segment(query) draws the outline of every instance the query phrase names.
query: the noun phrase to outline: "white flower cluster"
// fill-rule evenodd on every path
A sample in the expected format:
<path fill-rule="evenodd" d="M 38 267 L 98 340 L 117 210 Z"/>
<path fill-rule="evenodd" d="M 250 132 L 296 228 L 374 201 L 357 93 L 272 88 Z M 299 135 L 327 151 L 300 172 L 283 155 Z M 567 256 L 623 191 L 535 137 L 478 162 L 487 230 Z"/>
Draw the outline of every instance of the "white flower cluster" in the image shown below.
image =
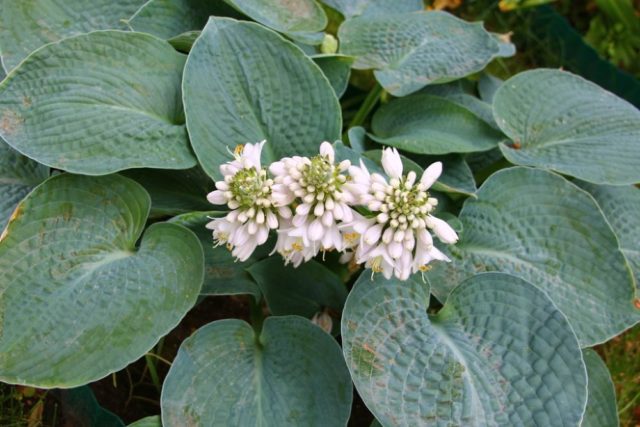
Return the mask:
<path fill-rule="evenodd" d="M 215 183 L 216 189 L 208 195 L 208 200 L 215 205 L 227 205 L 231 211 L 224 217 L 214 219 L 206 227 L 212 230 L 215 245 L 224 244 L 240 262 L 247 260 L 258 246 L 266 243 L 270 230 L 277 230 L 275 250 L 284 258 L 285 264 L 292 263 L 295 268 L 320 252 L 335 250 L 343 253 L 341 261 L 363 264 L 375 273 L 380 272 L 387 278 L 396 277 L 404 281 L 413 273 L 426 271 L 431 260 L 450 260 L 434 246 L 430 230 L 444 243 L 451 244 L 457 241 L 458 236 L 446 222 L 431 215 L 438 201 L 426 192 L 441 174 L 442 164 L 437 162 L 428 167 L 418 182 L 414 171 L 404 175 L 400 156 L 396 149 L 387 148 L 383 150 L 382 165 L 388 177 L 369 172 L 362 161 L 359 166 L 352 166 L 348 160 L 336 163 L 334 149 L 328 141 L 321 144 L 319 155 L 312 157 L 286 157 L 271 164 L 267 170 L 260 165 L 260 157 L 265 141 L 255 144 L 247 144 L 236 149 L 233 160 L 219 167 L 224 179 Z M 365 216 L 354 209 L 360 206 L 367 209 Z"/>

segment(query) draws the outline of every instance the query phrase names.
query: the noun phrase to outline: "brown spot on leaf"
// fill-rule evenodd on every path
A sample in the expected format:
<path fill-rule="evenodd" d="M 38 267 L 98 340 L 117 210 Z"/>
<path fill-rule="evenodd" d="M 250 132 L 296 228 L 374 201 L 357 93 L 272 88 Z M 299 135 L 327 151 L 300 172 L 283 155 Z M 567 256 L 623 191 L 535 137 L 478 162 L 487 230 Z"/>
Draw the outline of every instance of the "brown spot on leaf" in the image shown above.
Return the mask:
<path fill-rule="evenodd" d="M 63 219 L 67 222 L 72 218 L 74 209 L 72 204 L 70 203 L 64 203 L 62 206 L 62 215 Z"/>
<path fill-rule="evenodd" d="M 22 104 L 25 108 L 29 108 L 32 104 L 32 102 L 31 98 L 27 96 L 23 96 L 22 100 Z"/>
<path fill-rule="evenodd" d="M 373 355 L 377 355 L 376 354 L 375 350 L 370 347 L 367 343 L 363 343 L 362 348 L 366 351 L 373 354 Z"/>
<path fill-rule="evenodd" d="M 11 215 L 7 224 L 5 228 L 0 236 L 0 242 L 1 242 L 5 239 L 8 234 L 8 231 L 11 224 L 13 222 L 21 216 L 22 216 L 23 211 L 22 210 L 22 204 L 18 204 Z"/>
<path fill-rule="evenodd" d="M 24 118 L 16 112 L 12 110 L 4 110 L 0 119 L 0 129 L 3 135 L 11 135 L 17 132 L 24 122 Z"/>
<path fill-rule="evenodd" d="M 634 305 L 636 309 L 640 309 L 640 298 L 636 298 L 634 301 Z"/>

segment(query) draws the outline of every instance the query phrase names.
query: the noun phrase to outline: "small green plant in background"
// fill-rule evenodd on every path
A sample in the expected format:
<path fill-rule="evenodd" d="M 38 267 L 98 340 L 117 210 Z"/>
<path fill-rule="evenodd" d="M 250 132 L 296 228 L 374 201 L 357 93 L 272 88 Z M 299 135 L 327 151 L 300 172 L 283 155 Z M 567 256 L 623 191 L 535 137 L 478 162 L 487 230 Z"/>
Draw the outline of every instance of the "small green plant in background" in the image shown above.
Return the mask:
<path fill-rule="evenodd" d="M 640 77 L 640 67 L 638 59 L 640 55 L 640 18 L 632 0 L 596 0 L 595 3 L 600 13 L 593 17 L 589 25 L 589 29 L 585 37 L 588 43 L 595 47 L 598 51 L 615 64 Z"/>
<path fill-rule="evenodd" d="M 621 356 L 612 343 L 633 336 L 640 321 L 639 271 L 640 211 L 640 113 L 632 103 L 575 73 L 553 68 L 530 69 L 526 54 L 511 61 L 523 32 L 512 35 L 435 9 L 453 7 L 465 19 L 479 5 L 437 1 L 427 10 L 423 1 L 265 0 L 169 0 L 131 1 L 44 0 L 0 3 L 0 55 L 6 75 L 0 84 L 0 222 L 0 380 L 6 384 L 8 413 L 19 421 L 36 410 L 15 404 L 18 390 L 47 389 L 34 407 L 47 420 L 47 401 L 65 423 L 120 426 L 144 417 L 132 425 L 335 426 L 371 421 L 355 418 L 354 390 L 375 419 L 383 426 L 445 425 L 468 426 L 614 426 L 631 413 L 638 396 L 626 388 L 615 389 L 609 368 Z M 543 2 L 505 2 L 493 6 L 546 25 L 548 52 L 567 45 L 549 28 L 564 28 Z M 97 392 L 105 381 L 129 403 L 137 396 L 156 406 L 145 414 L 115 414 L 101 407 L 88 384 Z M 211 313 L 211 300 L 225 296 L 237 309 Z M 633 364 L 618 363 L 613 379 L 636 374 Z M 573 72 L 590 62 L 563 50 Z M 619 82 L 606 66 L 595 81 Z M 140 385 L 149 386 L 150 399 L 133 393 Z M 139 383 L 130 373 L 142 366 Z M 503 79 L 486 71 L 497 67 Z"/>

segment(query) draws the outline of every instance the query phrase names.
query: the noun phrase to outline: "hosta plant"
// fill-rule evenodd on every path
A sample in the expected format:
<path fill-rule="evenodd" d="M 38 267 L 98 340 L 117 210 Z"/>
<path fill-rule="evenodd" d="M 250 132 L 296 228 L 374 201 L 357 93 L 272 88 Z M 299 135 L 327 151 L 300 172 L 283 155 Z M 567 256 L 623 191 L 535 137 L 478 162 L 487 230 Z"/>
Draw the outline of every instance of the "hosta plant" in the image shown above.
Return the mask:
<path fill-rule="evenodd" d="M 530 70 L 502 81 L 482 71 L 492 60 L 515 53 L 507 38 L 443 12 L 425 10 L 422 1 L 260 0 L 99 0 L 1 0 L 0 50 L 5 76 L 0 85 L 0 317 L 0 379 L 4 383 L 63 389 L 83 386 L 119 370 L 143 356 L 201 300 L 213 295 L 248 295 L 251 322 L 232 318 L 209 323 L 184 340 L 162 385 L 160 417 L 140 422 L 169 427 L 191 425 L 345 426 L 350 418 L 354 389 L 383 426 L 602 426 L 617 425 L 614 390 L 606 368 L 593 348 L 639 323 L 640 237 L 640 114 L 635 107 L 579 76 L 558 69 Z"/>

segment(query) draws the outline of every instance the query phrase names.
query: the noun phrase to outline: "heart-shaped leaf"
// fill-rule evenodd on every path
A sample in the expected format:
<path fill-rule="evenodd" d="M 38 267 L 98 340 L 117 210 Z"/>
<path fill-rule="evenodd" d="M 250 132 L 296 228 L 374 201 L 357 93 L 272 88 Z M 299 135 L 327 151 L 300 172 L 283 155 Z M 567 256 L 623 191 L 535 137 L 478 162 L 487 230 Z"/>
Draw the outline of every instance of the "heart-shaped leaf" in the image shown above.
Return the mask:
<path fill-rule="evenodd" d="M 495 57 L 500 55 L 500 46 L 496 39 L 479 24 L 468 23 L 445 12 L 432 11 L 398 14 L 386 14 L 378 16 L 363 16 L 347 20 L 340 26 L 338 34 L 341 43 L 340 52 L 356 58 L 354 69 L 375 69 L 374 73 L 378 81 L 390 93 L 397 96 L 404 96 L 420 89 L 428 84 L 445 82 L 457 79 L 481 70 Z"/>
<path fill-rule="evenodd" d="M 256 21 L 279 32 L 286 34 L 294 39 L 312 44 L 320 44 L 324 38 L 320 32 L 326 27 L 328 19 L 322 7 L 314 0 L 224 0 L 244 14 Z"/>
<path fill-rule="evenodd" d="M 6 71 L 11 70 L 33 51 L 45 44 L 58 41 L 64 38 L 98 30 L 115 29 L 126 29 L 123 21 L 129 17 L 143 4 L 144 0 L 26 0 L 13 1 L 2 1 L 0 9 L 0 50 L 2 54 L 2 63 Z"/>
<path fill-rule="evenodd" d="M 49 174 L 49 169 L 21 155 L 10 148 L 4 141 L 0 140 L 0 231 L 4 229 L 11 214 L 14 210 L 19 201 L 23 199 L 34 187 L 47 178 Z"/>
<path fill-rule="evenodd" d="M 131 18 L 128 22 L 131 28 L 136 31 L 149 33 L 161 38 L 170 39 L 185 33 L 202 29 L 211 15 L 218 16 L 233 16 L 239 14 L 222 0 L 150 0 L 145 3 Z"/>
<path fill-rule="evenodd" d="M 462 283 L 453 291 L 444 307 L 436 314 L 427 314 L 430 296 L 429 287 L 415 278 L 404 282 L 386 280 L 380 275 L 372 280 L 366 272 L 360 277 L 346 302 L 342 323 L 343 352 L 357 389 L 365 403 L 384 426 L 424 426 L 439 425 L 488 426 L 525 425 L 564 426 L 577 425 L 582 417 L 587 397 L 587 379 L 578 342 L 565 317 L 542 291 L 520 278 L 500 273 L 489 273 L 475 276 Z"/>
<path fill-rule="evenodd" d="M 376 111 L 372 119 L 372 127 L 373 135 L 369 136 L 377 142 L 402 149 L 409 152 L 423 154 L 434 154 L 463 153 L 489 150 L 497 146 L 504 136 L 468 109 L 450 100 L 441 97 L 424 94 L 418 94 L 397 99 L 384 105 Z"/>
<path fill-rule="evenodd" d="M 169 222 L 182 225 L 192 230 L 199 239 L 204 249 L 205 263 L 205 275 L 201 295 L 225 295 L 252 294 L 257 301 L 261 296 L 260 288 L 246 271 L 248 267 L 267 256 L 274 245 L 267 243 L 258 247 L 246 261 L 242 262 L 237 261 L 225 246 L 214 246 L 212 231 L 207 229 L 206 224 L 214 218 L 225 214 L 221 212 L 193 212 L 174 217 Z"/>
<path fill-rule="evenodd" d="M 620 185 L 640 182 L 640 112 L 634 106 L 581 77 L 560 70 L 534 70 L 519 74 L 506 81 L 495 94 L 494 113 L 497 123 L 514 142 L 514 146 L 501 145 L 501 149 L 509 161 L 515 164 L 542 167 L 573 176 L 592 183 Z"/>
<path fill-rule="evenodd" d="M 588 398 L 587 405 L 581 427 L 615 427 L 619 426 L 619 421 L 616 400 L 615 388 L 607 367 L 594 350 L 590 349 L 586 349 L 583 354 L 588 376 Z"/>
<path fill-rule="evenodd" d="M 100 175 L 124 169 L 139 167 L 151 167 L 167 169 L 185 169 L 195 165 L 195 160 L 189 148 L 180 98 L 180 83 L 185 56 L 177 52 L 166 42 L 146 34 L 116 31 L 101 31 L 66 39 L 43 47 L 32 54 L 0 84 L 0 136 L 21 153 L 51 167 L 88 175 Z"/>
<path fill-rule="evenodd" d="M 199 293 L 204 269 L 201 245 L 191 231 L 175 224 L 157 223 L 148 228 L 137 245 L 150 208 L 149 196 L 139 184 L 122 176 L 90 177 L 63 174 L 52 177 L 36 188 L 19 205 L 0 241 L 0 331 L 0 381 L 44 387 L 71 387 L 88 383 L 120 369 L 146 353 L 159 338 L 171 330 L 194 304 Z"/>
<path fill-rule="evenodd" d="M 183 342 L 164 383 L 161 401 L 163 427 L 191 425 L 255 425 L 280 427 L 289 426 L 345 426 L 351 409 L 352 387 L 350 378 L 338 345 L 332 337 L 306 319 L 297 316 L 267 317 L 259 337 L 245 321 L 233 319 L 217 321 L 205 326 Z"/>
<path fill-rule="evenodd" d="M 481 271 L 502 271 L 524 278 L 544 290 L 569 320 L 581 343 L 585 347 L 604 342 L 640 321 L 640 309 L 634 308 L 634 287 L 632 278 L 623 255 L 618 248 L 618 241 L 595 201 L 585 192 L 556 174 L 542 170 L 519 167 L 499 171 L 486 180 L 476 194 L 478 198 L 466 200 L 459 217 L 464 226 L 464 234 L 456 246 L 451 248 L 452 262 L 435 264 L 428 276 L 434 293 L 442 302 L 455 286 L 469 276 Z"/>
<path fill-rule="evenodd" d="M 220 177 L 218 166 L 230 159 L 228 150 L 239 144 L 252 143 L 267 139 L 262 155 L 269 161 L 292 155 L 315 155 L 322 140 L 334 141 L 339 137 L 341 128 L 341 111 L 335 93 L 320 69 L 300 49 L 277 34 L 255 23 L 241 22 L 226 18 L 211 18 L 193 47 L 186 65 L 183 85 L 187 125 L 194 150 L 206 172 L 213 177 Z"/>
<path fill-rule="evenodd" d="M 415 12 L 423 9 L 424 5 L 422 0 L 323 0 L 323 2 L 341 13 L 346 18 L 351 18 L 362 15 L 367 16 L 383 16 L 395 13 Z"/>
<path fill-rule="evenodd" d="M 640 297 L 640 190 L 633 186 L 614 186 L 596 185 L 583 182 L 578 182 L 579 186 L 589 192 L 596 200 L 603 212 L 605 217 L 611 225 L 619 241 L 621 250 L 628 261 L 634 275 L 638 297 Z"/>
<path fill-rule="evenodd" d="M 293 314 L 310 318 L 327 307 L 338 313 L 341 312 L 347 295 L 346 288 L 338 276 L 321 264 L 313 260 L 303 263 L 299 267 L 285 266 L 282 259 L 278 256 L 274 256 L 249 266 L 248 271 L 261 288 L 270 311 L 273 315 L 286 315 Z"/>

